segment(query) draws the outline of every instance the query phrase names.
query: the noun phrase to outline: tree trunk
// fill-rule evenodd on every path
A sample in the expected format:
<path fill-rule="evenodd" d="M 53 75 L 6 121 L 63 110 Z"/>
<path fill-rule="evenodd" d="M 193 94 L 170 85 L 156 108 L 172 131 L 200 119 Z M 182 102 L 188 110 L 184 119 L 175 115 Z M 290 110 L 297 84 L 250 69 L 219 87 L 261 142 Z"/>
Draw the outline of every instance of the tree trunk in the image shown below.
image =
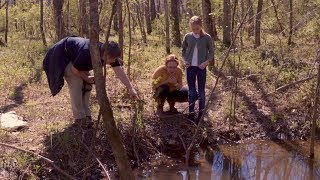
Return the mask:
<path fill-rule="evenodd" d="M 317 70 L 318 68 L 317 82 L 315 94 L 314 101 L 314 105 L 312 115 L 312 123 L 311 134 L 310 151 L 310 158 L 313 159 L 314 159 L 314 149 L 315 135 L 317 123 L 316 124 L 318 117 L 319 100 L 320 86 L 320 49 L 318 49 L 317 57 L 316 62 L 317 60 L 318 64 Z"/>
<path fill-rule="evenodd" d="M 177 47 L 181 47 L 181 37 L 180 32 L 179 15 L 179 0 L 171 0 L 171 17 L 173 21 L 172 31 L 173 37 L 173 44 Z"/>
<path fill-rule="evenodd" d="M 47 48 L 47 45 L 44 31 L 43 26 L 43 10 L 44 12 L 43 7 L 43 0 L 40 0 L 40 30 L 43 43 L 44 47 Z"/>
<path fill-rule="evenodd" d="M 9 5 L 9 0 L 7 0 L 6 3 L 6 7 L 5 8 L 6 12 L 5 25 L 5 43 L 7 47 L 8 41 L 8 23 L 9 19 L 8 21 L 9 17 L 8 11 Z"/>
<path fill-rule="evenodd" d="M 239 16 L 242 16 L 238 19 L 240 19 L 240 22 L 244 21 L 246 16 L 245 4 L 244 0 L 240 0 L 241 6 L 241 15 Z M 244 27 L 241 27 L 240 34 L 240 39 L 241 47 L 244 45 L 243 40 L 244 31 Z"/>
<path fill-rule="evenodd" d="M 291 45 L 292 43 L 293 26 L 293 0 L 289 0 L 289 34 L 288 41 L 288 45 Z"/>
<path fill-rule="evenodd" d="M 140 10 L 140 6 L 137 2 L 136 4 L 136 10 L 137 14 L 136 12 L 139 27 L 140 29 L 142 38 L 144 43 L 146 44 L 147 42 L 145 29 L 142 22 L 143 21 L 142 16 L 142 14 Z"/>
<path fill-rule="evenodd" d="M 105 81 L 103 75 L 102 66 L 100 62 L 100 52 L 98 48 L 100 27 L 99 26 L 98 4 L 98 0 L 90 0 L 90 49 L 92 62 L 94 70 L 95 82 L 98 101 L 99 105 L 101 109 L 104 126 L 107 135 L 107 139 L 112 149 L 118 168 L 119 175 L 121 180 L 134 179 L 134 177 L 129 161 L 127 154 L 120 138 L 120 134 L 117 128 L 114 120 L 113 113 L 106 91 Z"/>
<path fill-rule="evenodd" d="M 145 0 L 144 8 L 145 10 L 145 15 L 144 13 L 145 17 L 147 31 L 147 35 L 148 34 L 150 35 L 152 31 L 151 21 L 149 4 L 149 0 Z"/>
<path fill-rule="evenodd" d="M 152 22 L 156 17 L 156 13 L 155 0 L 150 0 L 149 4 L 150 2 L 150 16 Z"/>
<path fill-rule="evenodd" d="M 69 35 L 70 33 L 70 21 L 69 23 L 70 17 L 70 0 L 67 0 L 67 5 L 66 3 L 67 8 L 66 6 L 67 11 L 67 15 L 66 24 L 67 29 L 66 34 Z"/>
<path fill-rule="evenodd" d="M 166 42 L 166 53 L 169 54 L 170 54 L 170 31 L 169 33 L 170 29 L 169 31 L 170 27 L 169 22 L 169 13 L 168 4 L 167 0 L 164 0 L 165 17 L 165 30 L 166 36 L 165 34 Z"/>
<path fill-rule="evenodd" d="M 248 0 L 247 2 L 248 12 L 249 17 L 248 24 L 249 22 L 248 27 L 248 37 L 250 37 L 254 35 L 254 17 L 253 4 L 252 0 Z"/>
<path fill-rule="evenodd" d="M 257 47 L 261 45 L 260 29 L 261 26 L 262 14 L 263 0 L 258 0 L 257 12 L 256 19 L 255 34 L 255 47 Z"/>
<path fill-rule="evenodd" d="M 279 18 L 278 13 L 277 6 L 275 4 L 274 0 L 271 0 L 272 5 L 274 8 L 275 16 L 277 20 L 278 24 L 279 25 L 282 36 L 285 36 L 285 34 L 283 26 Z"/>
<path fill-rule="evenodd" d="M 119 22 L 118 17 L 118 13 L 115 13 L 114 16 L 113 23 L 113 27 L 114 31 L 118 33 L 119 29 L 119 25 L 118 24 Z"/>
<path fill-rule="evenodd" d="M 123 23 L 122 6 L 122 0 L 118 0 L 117 7 L 118 23 L 119 27 L 118 36 L 119 34 L 118 38 L 119 46 L 121 50 L 121 57 L 119 58 L 123 59 L 123 54 L 124 38 L 124 30 Z"/>
<path fill-rule="evenodd" d="M 126 4 L 128 13 L 128 29 L 129 41 L 128 56 L 128 61 L 127 74 L 129 77 L 130 79 L 131 67 L 131 51 L 132 37 L 131 22 L 131 13 L 129 4 L 128 0 L 126 0 Z"/>
<path fill-rule="evenodd" d="M 155 0 L 158 2 L 154 4 L 156 4 L 156 17 L 159 18 L 160 10 L 161 5 L 161 1 L 159 0 Z"/>
<path fill-rule="evenodd" d="M 59 41 L 61 39 L 65 36 L 64 33 L 65 33 L 64 31 L 63 14 L 62 16 L 63 10 L 63 1 L 65 0 L 54 0 L 53 3 L 53 7 L 55 22 L 55 27 L 56 35 Z"/>
<path fill-rule="evenodd" d="M 214 31 L 212 18 L 211 17 L 211 1 L 209 0 L 202 0 L 202 15 L 204 23 L 204 29 L 207 33 L 211 35 L 213 43 L 216 35 Z M 211 71 L 214 67 L 214 58 L 211 62 L 210 60 L 209 69 L 211 69 Z"/>
<path fill-rule="evenodd" d="M 231 44 L 231 20 L 230 22 L 231 13 L 230 0 L 224 0 L 223 3 L 223 44 L 227 47 L 229 47 Z"/>
<path fill-rule="evenodd" d="M 87 37 L 88 35 L 88 29 L 87 12 L 87 0 L 79 0 L 79 18 L 80 36 Z"/>

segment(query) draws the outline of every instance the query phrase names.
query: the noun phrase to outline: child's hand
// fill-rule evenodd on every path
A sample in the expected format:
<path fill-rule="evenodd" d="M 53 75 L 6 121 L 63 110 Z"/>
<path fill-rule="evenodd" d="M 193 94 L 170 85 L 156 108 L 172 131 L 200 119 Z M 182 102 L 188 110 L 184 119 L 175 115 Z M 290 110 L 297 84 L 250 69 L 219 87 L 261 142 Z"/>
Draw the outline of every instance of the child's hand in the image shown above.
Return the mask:
<path fill-rule="evenodd" d="M 198 67 L 203 70 L 204 69 L 205 69 L 209 62 L 208 60 L 204 62 L 199 65 Z"/>
<path fill-rule="evenodd" d="M 177 79 L 174 77 L 169 77 L 167 80 L 168 83 L 172 84 L 176 84 L 177 83 Z"/>

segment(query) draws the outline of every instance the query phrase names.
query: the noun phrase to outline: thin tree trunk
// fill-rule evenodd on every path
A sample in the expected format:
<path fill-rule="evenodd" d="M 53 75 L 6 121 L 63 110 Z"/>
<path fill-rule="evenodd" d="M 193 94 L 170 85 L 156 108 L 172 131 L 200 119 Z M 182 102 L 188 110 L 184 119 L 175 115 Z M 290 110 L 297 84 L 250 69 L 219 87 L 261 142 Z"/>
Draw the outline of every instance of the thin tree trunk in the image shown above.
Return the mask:
<path fill-rule="evenodd" d="M 172 31 L 173 37 L 173 44 L 177 47 L 181 47 L 181 37 L 180 32 L 179 15 L 179 9 L 180 5 L 179 4 L 179 0 L 171 0 L 171 17 L 173 21 Z"/>
<path fill-rule="evenodd" d="M 79 23 L 80 29 L 80 36 L 87 36 L 88 34 L 88 30 L 87 13 L 87 0 L 79 0 L 79 21 L 80 25 Z"/>
<path fill-rule="evenodd" d="M 150 0 L 149 4 L 150 2 L 150 16 L 152 22 L 156 17 L 156 13 L 155 0 Z"/>
<path fill-rule="evenodd" d="M 116 7 L 117 3 L 118 0 L 113 0 L 112 10 L 111 13 L 110 18 L 108 23 L 108 27 L 106 27 L 107 31 L 106 29 L 105 40 L 106 44 L 107 43 L 109 38 L 111 29 L 112 21 L 114 17 L 116 11 Z M 106 54 L 103 55 L 106 56 Z"/>
<path fill-rule="evenodd" d="M 214 33 L 213 22 L 211 16 L 211 1 L 209 0 L 202 0 L 202 15 L 204 23 L 204 29 L 212 38 L 213 44 L 216 34 Z M 211 71 L 214 67 L 214 58 L 209 64 L 209 68 Z"/>
<path fill-rule="evenodd" d="M 248 29 L 248 37 L 250 37 L 254 35 L 254 17 L 253 4 L 252 0 L 247 0 L 247 5 L 249 13 L 249 17 L 248 24 L 249 22 Z"/>
<path fill-rule="evenodd" d="M 260 32 L 261 26 L 262 14 L 263 0 L 258 0 L 257 12 L 256 19 L 255 34 L 255 47 L 257 47 L 261 45 L 261 41 Z"/>
<path fill-rule="evenodd" d="M 149 4 L 149 0 L 145 0 L 144 9 L 145 9 L 145 13 L 144 16 L 145 14 L 145 19 L 146 23 L 147 33 L 150 35 L 152 31 L 151 21 Z"/>
<path fill-rule="evenodd" d="M 64 0 L 54 0 L 53 3 L 53 8 L 55 20 L 55 27 L 56 35 L 58 39 L 62 39 L 64 36 L 64 31 L 63 14 L 62 16 L 63 8 L 63 4 Z"/>
<path fill-rule="evenodd" d="M 170 31 L 169 33 L 170 29 L 169 31 L 170 27 L 169 22 L 169 13 L 168 4 L 167 0 L 164 0 L 165 17 L 165 30 L 166 36 L 165 34 L 166 40 L 166 53 L 169 54 L 170 54 Z"/>
<path fill-rule="evenodd" d="M 317 83 L 314 100 L 314 105 L 312 115 L 312 122 L 311 135 L 310 152 L 310 158 L 313 159 L 314 159 L 314 149 L 315 135 L 317 123 L 316 124 L 318 117 L 319 100 L 320 86 L 320 50 L 319 48 L 316 59 L 318 63 L 318 68 L 317 66 L 318 72 L 317 79 Z"/>
<path fill-rule="evenodd" d="M 47 45 L 44 31 L 43 24 L 43 11 L 44 13 L 43 6 L 43 0 L 40 0 L 40 30 L 43 43 L 44 47 L 47 48 Z"/>
<path fill-rule="evenodd" d="M 245 10 L 246 12 L 245 8 L 245 4 L 244 0 L 240 0 L 241 6 L 241 15 L 240 15 L 241 17 L 239 18 L 240 20 L 241 23 L 245 17 L 245 12 L 246 14 Z M 240 38 L 241 48 L 244 44 L 243 41 L 244 29 L 243 27 L 240 31 Z"/>
<path fill-rule="evenodd" d="M 8 43 L 8 23 L 9 19 L 8 21 L 9 17 L 8 11 L 9 5 L 9 0 L 7 0 L 6 3 L 6 7 L 5 8 L 6 12 L 5 25 L 5 43 L 6 47 Z"/>
<path fill-rule="evenodd" d="M 277 6 L 275 4 L 274 0 L 271 0 L 272 5 L 274 9 L 276 20 L 277 18 L 278 25 L 279 25 L 282 36 L 285 36 L 285 34 L 283 26 L 279 18 L 278 13 Z"/>
<path fill-rule="evenodd" d="M 159 18 L 160 10 L 161 5 L 161 1 L 159 0 L 155 0 L 158 2 L 154 4 L 156 4 L 156 17 Z"/>
<path fill-rule="evenodd" d="M 95 82 L 98 101 L 100 107 L 102 112 L 102 116 L 104 124 L 104 127 L 107 133 L 107 139 L 112 149 L 118 168 L 119 175 L 121 180 L 134 179 L 134 177 L 129 161 L 127 154 L 120 138 L 120 134 L 117 128 L 114 120 L 113 113 L 106 91 L 105 82 L 103 76 L 102 66 L 100 62 L 100 52 L 98 48 L 100 27 L 99 26 L 98 4 L 98 0 L 90 0 L 90 49 L 92 62 L 94 70 Z"/>
<path fill-rule="evenodd" d="M 230 19 L 231 13 L 230 0 L 224 0 L 223 3 L 223 44 L 227 47 L 229 47 L 231 43 L 231 23 Z"/>
<path fill-rule="evenodd" d="M 130 79 L 131 67 L 131 48 L 132 40 L 131 19 L 131 13 L 129 4 L 128 0 L 126 0 L 126 4 L 128 13 L 128 29 L 129 41 L 128 56 L 128 61 L 127 74 L 129 77 Z"/>
<path fill-rule="evenodd" d="M 66 6 L 67 12 L 67 17 L 66 21 L 67 33 L 65 34 L 69 35 L 70 33 L 70 21 L 69 23 L 70 17 L 70 0 L 67 0 L 67 5 L 66 3 L 67 8 Z"/>
<path fill-rule="evenodd" d="M 121 57 L 119 58 L 123 59 L 123 54 L 124 38 L 124 29 L 123 25 L 122 4 L 122 0 L 119 0 L 117 4 L 117 10 L 118 20 L 119 24 L 118 22 L 119 27 L 118 36 L 119 34 L 118 39 L 119 44 L 121 51 Z"/>
<path fill-rule="evenodd" d="M 289 34 L 288 41 L 288 45 L 291 45 L 292 43 L 293 26 L 293 0 L 289 0 Z"/>
<path fill-rule="evenodd" d="M 113 21 L 113 27 L 114 31 L 118 33 L 119 29 L 119 24 L 118 26 L 119 22 L 118 17 L 118 13 L 115 13 Z"/>
<path fill-rule="evenodd" d="M 140 10 L 140 6 L 137 2 L 136 4 L 136 8 L 137 16 L 138 23 L 141 33 L 142 38 L 144 43 L 146 44 L 147 43 L 146 34 L 144 26 L 142 22 L 143 21 L 142 16 L 142 14 Z"/>

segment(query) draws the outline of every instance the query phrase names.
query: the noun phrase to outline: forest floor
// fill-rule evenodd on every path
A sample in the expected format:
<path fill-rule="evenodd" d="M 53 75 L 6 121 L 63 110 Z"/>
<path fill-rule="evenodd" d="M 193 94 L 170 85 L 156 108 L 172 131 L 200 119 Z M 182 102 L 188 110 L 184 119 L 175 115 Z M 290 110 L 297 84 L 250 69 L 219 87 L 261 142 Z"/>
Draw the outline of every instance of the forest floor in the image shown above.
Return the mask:
<path fill-rule="evenodd" d="M 93 115 L 93 120 L 95 124 L 93 129 L 81 129 L 74 121 L 71 114 L 68 91 L 66 85 L 57 96 L 52 97 L 49 91 L 46 78 L 41 68 L 41 59 L 37 59 L 34 67 L 30 64 L 31 72 L 19 74 L 11 71 L 3 72 L 6 77 L 1 83 L 0 113 L 14 111 L 28 122 L 28 128 L 15 132 L 0 131 L 0 142 L 9 144 L 38 153 L 54 161 L 56 165 L 71 175 L 77 178 L 85 176 L 99 176 L 101 169 L 96 161 L 96 157 L 111 171 L 115 171 L 116 167 L 111 148 L 107 142 L 106 135 L 101 122 L 97 122 L 98 108 L 94 90 L 91 100 Z M 275 77 L 271 75 L 266 78 L 269 72 L 264 69 L 253 72 L 245 72 L 239 80 L 236 102 L 235 117 L 231 115 L 232 76 L 221 73 L 221 78 L 215 91 L 214 96 L 202 123 L 197 138 L 196 145 L 203 147 L 229 143 L 237 143 L 257 139 L 308 140 L 310 135 L 310 121 L 312 92 L 310 87 L 314 86 L 315 81 L 311 81 L 289 89 L 284 92 L 271 93 L 275 90 L 271 88 L 268 79 Z M 128 98 L 122 85 L 108 71 L 107 90 L 114 112 L 115 119 L 133 167 L 142 166 L 170 165 L 174 162 L 162 156 L 182 159 L 196 129 L 196 125 L 190 122 L 186 117 L 188 103 L 177 104 L 177 108 L 182 113 L 175 116 L 158 117 L 155 112 L 155 103 L 152 98 L 150 80 L 153 69 L 146 66 L 147 71 L 144 75 L 139 71 L 133 71 L 132 75 L 134 84 L 138 88 L 144 102 L 142 122 L 134 128 L 131 123 L 136 119 L 133 105 Z M 13 159 L 18 162 L 18 167 L 9 171 L 15 176 L 54 178 L 60 175 L 44 162 L 25 154 L 9 148 L 0 147 L 0 157 L 9 161 Z M 208 75 L 207 96 L 208 96 L 218 75 Z M 311 55 L 306 63 L 309 68 L 313 64 Z M 2 48 L 0 54 L 10 53 L 11 50 Z M 6 63 L 6 68 L 12 68 L 16 62 Z M 272 64 L 270 59 L 265 61 L 266 64 Z M 31 60 L 34 55 L 28 54 Z M 314 46 L 311 42 L 308 47 Z M 299 57 L 294 57 L 299 61 Z"/>

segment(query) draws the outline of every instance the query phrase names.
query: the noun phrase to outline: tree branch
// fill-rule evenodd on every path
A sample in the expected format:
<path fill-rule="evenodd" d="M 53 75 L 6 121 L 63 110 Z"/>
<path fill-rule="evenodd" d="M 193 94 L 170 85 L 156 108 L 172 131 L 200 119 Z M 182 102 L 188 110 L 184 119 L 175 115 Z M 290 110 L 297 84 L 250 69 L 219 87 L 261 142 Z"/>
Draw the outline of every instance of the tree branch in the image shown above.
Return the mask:
<path fill-rule="evenodd" d="M 0 142 L 0 146 L 3 146 L 11 148 L 17 150 L 30 154 L 36 156 L 40 159 L 43 160 L 56 170 L 65 176 L 69 179 L 75 180 L 75 178 L 74 178 L 70 175 L 64 171 L 54 164 L 54 161 L 51 160 L 45 157 L 31 151 L 27 150 L 14 146 L 4 143 Z"/>

